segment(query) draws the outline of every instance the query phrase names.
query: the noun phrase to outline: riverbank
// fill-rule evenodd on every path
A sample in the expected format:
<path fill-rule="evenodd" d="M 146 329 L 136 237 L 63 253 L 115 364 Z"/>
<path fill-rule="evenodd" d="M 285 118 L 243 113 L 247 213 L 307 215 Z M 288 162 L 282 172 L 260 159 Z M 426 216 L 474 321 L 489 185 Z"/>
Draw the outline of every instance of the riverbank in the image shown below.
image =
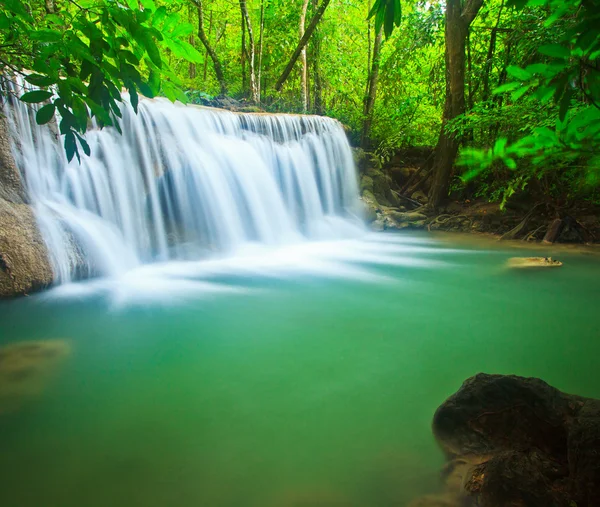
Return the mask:
<path fill-rule="evenodd" d="M 428 204 L 429 173 L 427 168 L 430 162 L 432 151 L 426 148 L 414 148 L 383 163 L 376 157 L 357 149 L 355 153 L 360 175 L 361 198 L 366 208 L 366 218 L 372 229 L 377 231 L 410 229 L 419 230 L 485 234 L 504 240 L 518 240 L 522 243 L 594 244 L 600 242 L 600 207 L 594 204 L 581 202 L 559 206 L 549 198 L 526 196 L 510 200 L 504 206 L 499 202 L 491 202 L 482 198 L 470 198 L 466 192 L 453 192 L 445 205 L 434 211 Z"/>

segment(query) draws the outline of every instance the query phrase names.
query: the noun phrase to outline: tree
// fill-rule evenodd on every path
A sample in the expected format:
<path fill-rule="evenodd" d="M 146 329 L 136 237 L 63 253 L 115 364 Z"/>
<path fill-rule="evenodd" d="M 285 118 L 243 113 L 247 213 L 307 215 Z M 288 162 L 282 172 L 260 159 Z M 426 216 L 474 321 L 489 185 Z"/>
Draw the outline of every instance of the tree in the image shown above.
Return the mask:
<path fill-rule="evenodd" d="M 302 109 L 304 113 L 308 110 L 308 97 L 309 93 L 308 86 L 308 67 L 306 46 L 302 48 L 300 57 L 301 59 L 301 91 Z M 299 38 L 302 39 L 305 31 L 305 23 L 309 2 L 309 0 L 303 0 L 299 24 Z"/>
<path fill-rule="evenodd" d="M 252 101 L 256 103 L 260 103 L 256 73 L 255 57 L 256 49 L 253 31 L 246 0 L 239 0 L 239 3 L 244 25 L 248 34 L 249 44 L 249 57 L 250 79 L 250 92 Z"/>
<path fill-rule="evenodd" d="M 322 0 L 321 4 L 316 11 L 308 27 L 305 31 L 289 61 L 286 67 L 276 83 L 275 88 L 279 92 L 289 76 L 298 58 L 302 52 L 316 28 L 331 0 Z"/>
<path fill-rule="evenodd" d="M 207 53 L 212 61 L 216 77 L 220 87 L 220 94 L 224 96 L 227 95 L 227 86 L 224 75 L 222 65 L 215 50 L 211 45 L 204 28 L 204 17 L 203 4 L 202 0 L 192 0 L 195 5 L 196 5 L 198 14 L 198 36 L 205 48 Z"/>
<path fill-rule="evenodd" d="M 365 149 L 369 147 L 370 141 L 371 128 L 373 121 L 374 108 L 377 91 L 377 87 L 379 74 L 381 48 L 383 41 L 383 27 L 380 28 L 376 35 L 373 48 L 372 64 L 369 73 L 364 101 L 364 110 L 363 108 L 364 121 L 361 139 L 361 146 Z"/>
<path fill-rule="evenodd" d="M 470 167 L 463 179 L 470 180 L 498 162 L 526 178 L 533 173 L 539 178 L 564 163 L 586 168 L 588 182 L 600 184 L 600 156 L 597 151 L 600 144 L 600 0 L 580 0 L 570 3 L 554 0 L 550 0 L 546 3 L 549 8 L 545 26 L 554 27 L 563 19 L 570 20 L 565 29 L 557 28 L 561 41 L 537 47 L 537 60 L 524 67 L 512 65 L 507 67 L 507 73 L 515 80 L 503 84 L 493 91 L 497 95 L 508 94 L 513 103 L 528 103 L 539 112 L 554 102 L 559 111 L 553 123 L 534 127 L 530 133 L 512 142 L 506 137 L 498 138 L 491 149 L 470 148 L 463 151 L 459 163 Z M 533 0 L 512 0 L 510 4 L 520 9 L 537 7 L 539 3 Z M 519 167 L 518 159 L 531 162 Z"/>
<path fill-rule="evenodd" d="M 436 209 L 447 196 L 449 188 L 452 171 L 458 152 L 460 140 L 456 134 L 447 131 L 447 123 L 465 113 L 465 48 L 470 25 L 477 15 L 483 3 L 483 0 L 467 0 L 463 7 L 461 0 L 446 0 L 446 26 L 445 30 L 446 96 L 442 124 L 433 162 L 433 179 L 429 195 L 429 204 Z"/>

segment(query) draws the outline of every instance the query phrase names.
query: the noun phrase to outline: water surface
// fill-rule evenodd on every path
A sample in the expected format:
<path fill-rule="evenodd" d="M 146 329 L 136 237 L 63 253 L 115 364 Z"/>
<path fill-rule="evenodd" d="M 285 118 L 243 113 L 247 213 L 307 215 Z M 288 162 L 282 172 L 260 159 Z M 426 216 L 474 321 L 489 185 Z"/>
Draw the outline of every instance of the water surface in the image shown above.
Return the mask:
<path fill-rule="evenodd" d="M 252 260 L 170 265 L 145 270 L 119 281 L 82 285 L 0 304 L 0 344 L 42 339 L 67 339 L 73 351 L 40 397 L 15 412 L 0 414 L 0 504 L 7 507 L 243 507 L 332 506 L 381 507 L 405 505 L 415 496 L 435 489 L 442 456 L 431 435 L 430 422 L 436 407 L 468 377 L 480 371 L 537 376 L 565 391 L 600 398 L 599 256 L 567 251 L 559 252 L 563 268 L 518 273 L 502 267 L 508 257 L 535 252 L 433 239 L 424 235 L 375 236 L 362 244 L 355 242 L 289 249 L 273 256 L 255 255 Z"/>

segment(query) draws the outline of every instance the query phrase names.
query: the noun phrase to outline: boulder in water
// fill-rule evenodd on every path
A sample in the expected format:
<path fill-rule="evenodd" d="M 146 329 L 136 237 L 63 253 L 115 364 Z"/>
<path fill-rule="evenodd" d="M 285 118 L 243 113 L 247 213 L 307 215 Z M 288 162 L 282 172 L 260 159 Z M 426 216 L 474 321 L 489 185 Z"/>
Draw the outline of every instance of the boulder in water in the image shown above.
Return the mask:
<path fill-rule="evenodd" d="M 70 345 L 64 340 L 27 341 L 8 345 L 0 347 L 0 414 L 18 411 L 24 404 L 37 398 L 43 393 L 49 381 L 62 361 L 70 354 Z"/>
<path fill-rule="evenodd" d="M 600 503 L 600 401 L 564 393 L 539 379 L 505 375 L 478 374 L 464 382 L 461 388 L 438 408 L 434 417 L 433 432 L 447 455 L 445 499 L 455 495 L 456 501 L 453 506 L 514 507 L 597 507 Z"/>

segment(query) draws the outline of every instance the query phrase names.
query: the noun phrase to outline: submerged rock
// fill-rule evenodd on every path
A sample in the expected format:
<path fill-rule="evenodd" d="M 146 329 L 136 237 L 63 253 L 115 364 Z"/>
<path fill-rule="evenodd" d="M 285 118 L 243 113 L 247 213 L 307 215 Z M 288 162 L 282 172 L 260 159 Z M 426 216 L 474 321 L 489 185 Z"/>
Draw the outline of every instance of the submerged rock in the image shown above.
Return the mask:
<path fill-rule="evenodd" d="M 71 352 L 68 341 L 58 340 L 30 341 L 11 344 L 0 347 L 0 414 L 17 411 L 25 404 L 39 397 L 43 392 L 60 364 Z"/>
<path fill-rule="evenodd" d="M 479 374 L 464 382 L 461 388 L 437 409 L 433 423 L 433 432 L 449 459 L 444 471 L 446 478 L 444 498 L 457 498 L 448 506 L 514 507 L 595 507 L 600 505 L 600 401 L 564 393 L 539 379 L 514 376 Z M 437 505 L 424 500 L 411 505 Z"/>
<path fill-rule="evenodd" d="M 53 282 L 53 274 L 47 250 L 40 233 L 31 207 L 25 204 L 17 204 L 9 202 L 0 198 L 0 298 L 8 298 L 21 295 L 25 295 L 48 286 Z"/>

